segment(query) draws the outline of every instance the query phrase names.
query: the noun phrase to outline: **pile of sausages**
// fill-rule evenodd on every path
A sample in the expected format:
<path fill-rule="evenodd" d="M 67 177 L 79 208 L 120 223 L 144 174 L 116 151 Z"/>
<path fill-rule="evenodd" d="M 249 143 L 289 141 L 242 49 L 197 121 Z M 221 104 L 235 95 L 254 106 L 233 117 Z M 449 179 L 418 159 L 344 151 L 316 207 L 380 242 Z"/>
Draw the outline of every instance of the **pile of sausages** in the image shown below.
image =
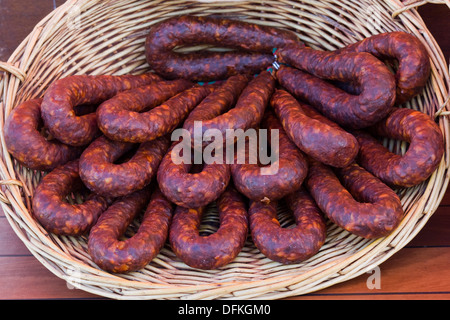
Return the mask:
<path fill-rule="evenodd" d="M 400 223 L 404 214 L 396 188 L 415 186 L 428 179 L 440 163 L 444 152 L 444 140 L 440 129 L 431 117 L 421 112 L 399 106 L 422 91 L 430 75 L 430 63 L 426 48 L 413 36 L 404 32 L 393 32 L 373 36 L 336 51 L 318 51 L 305 46 L 293 32 L 234 20 L 206 17 L 183 16 L 167 19 L 153 26 L 145 42 L 146 58 L 152 72 L 139 75 L 109 76 L 74 75 L 54 81 L 42 97 L 24 102 L 13 109 L 5 124 L 4 137 L 8 151 L 21 165 L 47 173 L 33 192 L 32 213 L 46 231 L 59 235 L 87 236 L 89 253 L 96 264 L 104 270 L 120 273 L 143 269 L 160 251 L 167 241 L 177 257 L 193 268 L 206 269 L 220 268 L 233 261 L 249 238 L 266 257 L 284 264 L 301 262 L 315 255 L 326 241 L 328 221 L 356 235 L 367 238 L 388 236 Z M 266 129 L 279 131 L 278 166 L 273 174 L 261 174 L 262 164 L 217 162 L 200 165 L 174 162 L 171 155 L 181 141 L 172 141 L 171 134 L 179 127 L 193 133 L 195 121 L 202 121 L 202 130 L 214 129 L 225 137 L 226 130 Z M 220 227 L 210 235 L 200 234 L 203 213 L 214 203 L 220 217 Z M 380 141 L 384 138 L 402 140 L 410 144 L 404 154 L 392 154 Z M 277 216 L 278 207 L 283 204 L 292 211 L 296 226 L 282 228 Z M 199 44 L 227 49 L 181 53 L 178 48 Z M 138 221 L 138 230 L 132 236 L 123 236 L 133 221 Z M 82 194 L 82 201 L 69 201 L 75 194 Z"/>

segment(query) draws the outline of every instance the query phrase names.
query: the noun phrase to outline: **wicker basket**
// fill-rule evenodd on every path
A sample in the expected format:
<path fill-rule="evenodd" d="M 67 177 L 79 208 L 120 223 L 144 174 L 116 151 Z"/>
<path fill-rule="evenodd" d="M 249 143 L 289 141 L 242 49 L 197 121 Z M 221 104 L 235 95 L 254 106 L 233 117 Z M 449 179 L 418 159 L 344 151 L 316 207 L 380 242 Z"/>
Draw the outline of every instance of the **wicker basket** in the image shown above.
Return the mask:
<path fill-rule="evenodd" d="M 2 208 L 12 228 L 36 258 L 53 273 L 78 288 L 97 295 L 117 299 L 275 299 L 310 293 L 353 278 L 374 268 L 406 245 L 422 228 L 437 208 L 447 188 L 449 160 L 449 128 L 447 107 L 450 82 L 448 67 L 441 51 L 414 7 L 427 1 L 402 3 L 398 0 L 319 0 L 209 1 L 148 1 L 140 0 L 114 1 L 70 0 L 42 20 L 14 52 L 8 61 L 0 64 L 0 68 L 6 71 L 0 82 L 1 129 L 12 108 L 25 100 L 42 95 L 48 85 L 56 79 L 73 74 L 113 74 L 142 73 L 149 70 L 144 55 L 144 40 L 149 28 L 158 21 L 176 15 L 186 14 L 217 15 L 294 30 L 306 44 L 317 49 L 332 50 L 368 36 L 386 31 L 405 30 L 417 36 L 428 49 L 432 62 L 432 75 L 423 93 L 404 106 L 422 111 L 437 119 L 446 139 L 446 150 L 444 158 L 437 170 L 428 181 L 412 188 L 398 190 L 406 215 L 400 226 L 390 235 L 382 239 L 368 240 L 352 235 L 332 224 L 328 224 L 328 237 L 320 252 L 305 262 L 294 265 L 282 265 L 265 258 L 249 240 L 234 262 L 218 270 L 203 271 L 190 268 L 176 258 L 168 246 L 143 270 L 123 275 L 115 275 L 102 271 L 91 260 L 87 251 L 87 239 L 53 235 L 48 233 L 30 215 L 30 199 L 43 174 L 19 166 L 6 151 L 2 134 L 0 170 L 2 187 L 0 197 Z M 402 152 L 402 145 L 394 141 L 385 141 L 392 151 Z M 448 1 L 439 1 L 450 6 Z"/>

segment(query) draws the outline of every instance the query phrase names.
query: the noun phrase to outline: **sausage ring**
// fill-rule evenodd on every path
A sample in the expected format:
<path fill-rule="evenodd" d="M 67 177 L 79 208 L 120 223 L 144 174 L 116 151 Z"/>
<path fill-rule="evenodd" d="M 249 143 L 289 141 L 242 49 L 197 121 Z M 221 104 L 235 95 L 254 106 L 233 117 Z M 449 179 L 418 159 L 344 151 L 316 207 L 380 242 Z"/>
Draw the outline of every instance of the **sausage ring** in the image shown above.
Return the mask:
<path fill-rule="evenodd" d="M 220 221 L 220 225 L 218 229 L 215 233 L 205 236 L 199 235 L 199 229 L 201 222 L 202 215 L 205 209 L 204 207 L 193 209 L 181 207 L 176 207 L 169 233 L 169 239 L 173 252 L 185 263 L 193 268 L 204 269 L 217 269 L 233 261 L 242 249 L 247 238 L 248 228 L 247 208 L 243 198 L 238 192 L 230 186 L 218 199 L 216 203 L 218 209 Z"/>
<path fill-rule="evenodd" d="M 366 238 L 377 238 L 385 236 L 392 232 L 399 224 L 404 214 L 399 197 L 393 190 L 367 171 L 355 163 L 344 168 L 336 169 L 336 173 L 329 167 L 312 159 L 310 163 L 308 176 L 306 180 L 306 185 L 312 196 L 323 213 L 333 222 L 340 227 L 356 235 Z"/>
<path fill-rule="evenodd" d="M 155 81 L 161 80 L 161 78 L 154 74 L 149 73 L 141 75 L 129 75 L 117 76 L 101 75 L 97 76 L 79 75 L 71 76 L 57 80 L 51 84 L 45 93 L 41 107 L 41 112 L 44 123 L 51 135 L 63 143 L 74 146 L 81 146 L 86 145 L 92 141 L 99 133 L 95 113 L 91 113 L 81 116 L 75 114 L 74 107 L 78 105 L 85 104 L 99 105 L 102 102 L 111 98 L 119 92 L 148 84 Z"/>
<path fill-rule="evenodd" d="M 250 80 L 249 76 L 241 75 L 236 75 L 229 78 L 221 84 L 197 106 L 193 109 L 184 122 L 183 128 L 189 132 L 190 136 L 195 138 L 195 125 L 196 121 L 201 121 L 201 130 L 202 138 L 204 137 L 206 130 L 213 129 L 217 129 L 217 122 L 221 120 L 221 115 L 227 112 L 234 107 L 244 89 Z M 207 139 L 203 139 L 202 147 L 206 147 L 209 143 Z M 192 140 L 192 146 L 196 147 L 194 138 Z M 226 134 L 225 131 L 221 131 L 222 134 L 225 138 Z"/>
<path fill-rule="evenodd" d="M 278 148 L 272 145 L 271 158 L 276 156 L 276 160 L 269 164 L 263 166 L 257 163 L 253 164 L 250 162 L 248 153 L 244 164 L 240 164 L 236 161 L 231 166 L 231 172 L 234 184 L 237 190 L 243 194 L 248 198 L 255 201 L 269 202 L 278 200 L 300 188 L 307 174 L 308 166 L 305 156 L 289 138 L 284 131 L 279 121 L 271 111 L 267 111 L 261 123 L 261 128 L 268 129 L 268 141 L 272 141 L 273 130 L 278 130 Z M 257 149 L 249 149 L 253 146 L 250 144 L 248 152 L 252 152 L 255 155 L 259 154 Z M 264 167 L 268 172 L 263 172 Z"/>
<path fill-rule="evenodd" d="M 307 102 L 331 120 L 342 126 L 354 129 L 358 129 L 370 126 L 383 118 L 392 110 L 395 100 L 395 93 L 396 87 L 394 75 L 390 72 L 386 65 L 375 57 L 367 52 L 338 54 L 331 52 L 320 51 L 307 48 L 300 48 L 291 46 L 277 50 L 276 54 L 281 64 L 285 63 L 293 67 L 281 66 L 276 72 L 276 76 L 281 86 L 299 99 Z M 324 79 L 335 81 L 355 82 L 361 87 L 360 95 L 353 95 L 346 92 L 330 83 Z"/>
<path fill-rule="evenodd" d="M 425 47 L 417 37 L 405 32 L 399 31 L 384 33 L 368 37 L 362 40 L 335 51 L 337 53 L 362 52 L 367 52 L 372 54 L 380 59 L 396 59 L 399 64 L 395 75 L 397 84 L 396 97 L 396 104 L 398 105 L 407 101 L 422 91 L 429 77 L 431 70 L 431 66 L 429 56 Z"/>
<path fill-rule="evenodd" d="M 189 208 L 196 208 L 205 206 L 219 197 L 225 190 L 229 183 L 231 175 L 230 170 L 230 165 L 222 161 L 220 162 L 204 163 L 201 172 L 190 172 L 193 167 L 193 161 L 189 161 L 185 162 L 176 151 L 177 145 L 185 142 L 174 142 L 169 150 L 163 158 L 158 169 L 157 175 L 157 179 L 160 188 L 164 195 L 171 201 L 177 205 Z M 190 148 L 190 144 L 185 146 Z"/>
<path fill-rule="evenodd" d="M 193 81 L 203 81 L 222 80 L 237 74 L 255 74 L 264 70 L 273 63 L 274 59 L 272 53 L 273 48 L 280 48 L 288 44 L 302 45 L 295 33 L 280 29 L 234 20 L 194 16 L 181 16 L 165 20 L 152 27 L 146 39 L 145 48 L 146 59 L 151 68 L 166 79 L 184 78 Z M 172 50 L 177 47 L 193 45 L 206 44 L 215 46 L 238 49 L 230 52 L 214 52 L 206 50 L 188 54 L 177 53 Z"/>
<path fill-rule="evenodd" d="M 199 106 L 200 110 L 186 120 L 184 128 L 189 131 L 192 136 L 194 129 L 194 121 L 198 121 L 201 117 L 205 117 L 202 121 L 202 134 L 205 134 L 207 130 L 221 132 L 224 143 L 228 145 L 234 144 L 236 140 L 242 137 L 246 129 L 253 128 L 259 124 L 264 114 L 265 109 L 268 104 L 275 87 L 275 80 L 269 71 L 263 71 L 249 82 L 247 86 L 242 91 L 234 107 L 223 113 L 211 119 L 206 117 L 202 110 L 206 109 L 208 105 L 215 109 L 212 105 L 216 105 L 218 101 Z M 245 80 L 240 76 L 230 78 L 216 90 L 223 92 L 235 85 L 234 92 L 230 93 L 227 99 L 231 99 L 237 95 L 240 88 Z M 230 131 L 234 133 L 230 136 L 226 133 Z"/>
<path fill-rule="evenodd" d="M 65 201 L 66 196 L 72 192 L 82 188 L 83 184 L 79 176 L 79 160 L 74 160 L 56 168 L 45 176 L 41 181 L 35 190 L 32 202 L 33 214 L 46 230 L 56 234 L 77 236 L 87 233 L 96 222 L 101 213 L 105 211 L 111 201 L 110 197 L 105 197 L 92 193 L 88 196 L 84 202 L 80 204 L 72 204 Z"/>
<path fill-rule="evenodd" d="M 249 222 L 251 235 L 256 247 L 267 257 L 272 260 L 285 264 L 299 263 L 309 258 L 318 252 L 325 242 L 326 236 L 326 224 L 322 213 L 308 192 L 302 187 L 285 198 L 289 208 L 292 212 L 295 218 L 296 226 L 292 228 L 282 228 L 277 218 L 277 202 L 273 202 L 266 204 L 256 201 L 251 203 L 249 210 Z"/>
<path fill-rule="evenodd" d="M 35 170 L 51 171 L 57 167 L 77 158 L 81 155 L 82 147 L 75 147 L 64 144 L 55 139 L 47 140 L 41 132 L 42 122 L 40 108 L 42 99 L 33 99 L 24 102 L 13 109 L 6 121 L 4 129 L 5 142 L 8 152 L 19 162 L 29 168 Z"/>
<path fill-rule="evenodd" d="M 162 158 L 170 145 L 170 141 L 166 136 L 137 145 L 135 144 L 110 140 L 103 135 L 95 140 L 85 149 L 80 158 L 80 176 L 85 185 L 91 190 L 99 194 L 114 197 L 124 196 L 130 193 L 141 189 L 150 183 L 151 180 L 155 175 Z M 124 162 L 117 163 L 120 158 L 127 155 L 127 152 L 134 152 L 133 147 L 137 148 L 134 154 Z"/>
<path fill-rule="evenodd" d="M 409 145 L 406 153 L 402 155 L 393 153 L 383 146 L 380 141 L 368 133 L 360 131 L 354 133 L 360 144 L 360 150 L 357 160 L 360 165 L 387 184 L 393 187 L 397 186 L 406 187 L 410 187 L 418 184 L 429 178 L 439 165 L 444 153 L 445 148 L 443 135 L 438 125 L 426 114 L 419 111 L 406 108 L 397 108 L 384 119 L 369 129 L 376 136 L 386 137 L 399 140 L 407 141 Z"/>
<path fill-rule="evenodd" d="M 311 157 L 321 162 L 334 167 L 344 167 L 352 163 L 358 154 L 359 146 L 355 137 L 341 128 L 335 123 L 323 116 L 307 105 L 296 100 L 291 94 L 284 90 L 278 89 L 271 98 L 271 105 L 280 120 L 283 127 L 290 139 L 296 144 L 298 148 Z"/>
<path fill-rule="evenodd" d="M 186 80 L 175 80 L 169 81 L 156 82 L 149 85 L 128 90 L 120 93 L 108 100 L 102 103 L 97 110 L 97 122 L 100 129 L 104 135 L 113 140 L 136 143 L 144 142 L 152 139 L 157 135 L 152 135 L 142 128 L 148 128 L 151 124 L 160 120 L 158 114 L 163 107 L 157 107 L 170 98 L 185 90 L 193 86 L 193 83 Z M 177 123 L 175 116 L 174 118 L 169 118 L 173 123 Z"/>
<path fill-rule="evenodd" d="M 92 227 L 88 239 L 88 251 L 94 262 L 102 269 L 110 272 L 119 273 L 123 273 L 140 270 L 146 266 L 161 250 L 168 236 L 169 225 L 171 221 L 173 212 L 173 206 L 161 193 L 156 187 L 153 193 L 151 188 L 147 187 L 118 199 L 101 215 L 96 224 Z M 137 232 L 130 237 L 124 240 L 120 239 L 130 224 L 145 208 L 145 212 L 139 226 Z"/>

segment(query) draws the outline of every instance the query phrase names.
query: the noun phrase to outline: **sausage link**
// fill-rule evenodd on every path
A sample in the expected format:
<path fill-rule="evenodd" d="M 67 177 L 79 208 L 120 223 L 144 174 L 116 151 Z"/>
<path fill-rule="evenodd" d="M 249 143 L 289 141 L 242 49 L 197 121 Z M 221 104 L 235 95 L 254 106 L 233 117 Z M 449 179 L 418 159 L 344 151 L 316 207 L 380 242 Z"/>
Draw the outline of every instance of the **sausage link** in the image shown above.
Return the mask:
<path fill-rule="evenodd" d="M 152 27 L 146 39 L 145 48 L 146 59 L 151 68 L 167 79 L 185 78 L 194 81 L 201 81 L 222 80 L 237 74 L 253 74 L 261 72 L 273 63 L 274 59 L 272 53 L 273 48 L 280 48 L 288 44 L 302 45 L 295 33 L 286 30 L 234 20 L 207 17 L 191 16 L 182 16 L 168 19 L 161 22 Z M 234 49 L 238 49 L 230 52 L 215 52 L 204 50 L 188 54 L 177 53 L 172 50 L 177 47 L 204 44 Z"/>
<path fill-rule="evenodd" d="M 65 78 L 60 79 L 51 84 L 45 93 L 41 107 L 41 111 L 45 126 L 54 137 L 63 143 L 74 146 L 84 146 L 91 142 L 94 138 L 98 136 L 99 131 L 95 113 L 91 113 L 81 116 L 77 116 L 74 110 L 75 106 L 85 104 L 100 105 L 102 102 L 111 98 L 119 92 L 151 83 L 155 81 L 161 80 L 161 78 L 154 74 L 149 73 L 141 75 L 129 75 L 117 76 L 101 75 L 97 76 L 81 75 L 70 76 Z"/>
<path fill-rule="evenodd" d="M 398 67 L 395 75 L 397 84 L 396 95 L 396 105 L 404 103 L 422 91 L 430 75 L 431 69 L 430 59 L 426 48 L 418 38 L 408 33 L 401 31 L 383 33 L 369 37 L 362 40 L 335 51 L 337 53 L 362 52 L 367 52 L 381 59 L 394 59 L 398 61 Z"/>
<path fill-rule="evenodd" d="M 88 249 L 93 261 L 101 268 L 109 272 L 122 273 L 137 271 L 143 268 L 156 257 L 164 245 L 168 235 L 169 227 L 174 209 L 172 203 L 167 200 L 157 188 L 146 187 L 118 199 L 102 214 L 95 225 L 91 229 L 88 240 Z M 127 228 L 145 209 L 143 216 L 136 233 L 124 240 L 120 240 Z"/>
<path fill-rule="evenodd" d="M 73 192 L 81 189 L 83 185 L 79 175 L 79 160 L 77 159 L 56 168 L 46 175 L 41 181 L 35 190 L 32 201 L 33 213 L 36 218 L 48 232 L 50 232 L 61 235 L 69 235 L 76 236 L 86 234 L 96 222 L 101 213 L 105 211 L 111 202 L 111 198 L 102 196 L 92 193 L 88 196 L 84 202 L 80 204 L 71 204 L 64 199 Z"/>
<path fill-rule="evenodd" d="M 243 194 L 248 198 L 255 201 L 269 202 L 278 200 L 300 188 L 307 174 L 308 166 L 305 156 L 289 138 L 284 131 L 279 121 L 271 111 L 267 111 L 261 123 L 261 128 L 268 130 L 268 141 L 272 141 L 273 130 L 278 130 L 278 148 L 271 148 L 271 158 L 276 154 L 276 160 L 272 163 L 263 166 L 257 163 L 251 164 L 247 153 L 245 163 L 241 164 L 236 161 L 231 166 L 231 172 L 234 184 L 237 190 Z M 257 148 L 252 149 L 250 144 L 248 152 L 252 152 L 256 156 L 258 152 Z M 264 167 L 269 172 L 262 172 Z"/>
<path fill-rule="evenodd" d="M 156 174 L 159 165 L 170 144 L 168 137 L 166 136 L 150 141 L 138 145 L 130 143 L 115 141 L 109 139 L 102 135 L 89 145 L 82 154 L 80 158 L 80 176 L 85 185 L 91 190 L 99 194 L 114 197 L 124 196 L 140 189 L 149 184 L 151 180 Z M 120 163 L 114 163 L 128 152 L 132 152 L 133 147 L 137 148 L 134 154 L 127 161 Z"/>
<path fill-rule="evenodd" d="M 216 203 L 219 214 L 220 225 L 217 231 L 212 234 L 205 236 L 200 235 L 199 230 L 202 216 L 206 207 L 191 209 L 177 206 L 169 232 L 169 239 L 173 252 L 185 263 L 193 268 L 204 269 L 216 269 L 226 265 L 234 260 L 243 248 L 248 232 L 248 221 L 246 204 L 243 198 L 235 189 L 230 186 L 218 199 Z"/>
<path fill-rule="evenodd" d="M 399 224 L 404 214 L 399 197 L 393 190 L 367 171 L 355 163 L 343 168 L 336 169 L 336 173 L 329 167 L 312 159 L 310 163 L 306 185 L 319 207 L 330 220 L 340 227 L 356 235 L 366 238 L 378 238 L 390 234 Z"/>
<path fill-rule="evenodd" d="M 169 81 L 156 82 L 149 85 L 128 90 L 120 93 L 108 100 L 102 103 L 97 110 L 97 119 L 98 125 L 103 134 L 112 140 L 136 143 L 140 143 L 155 137 L 149 134 L 142 129 L 149 127 L 150 122 L 158 119 L 154 118 L 160 107 L 157 107 L 172 97 L 193 86 L 193 83 L 186 80 L 175 80 Z M 175 118 L 171 121 L 176 122 Z"/>
<path fill-rule="evenodd" d="M 247 86 L 242 91 L 234 107 L 228 111 L 212 119 L 208 120 L 202 121 L 202 127 L 203 133 L 207 130 L 215 130 L 222 133 L 224 142 L 226 145 L 234 144 L 236 140 L 242 137 L 247 129 L 256 127 L 261 121 L 272 94 L 275 88 L 275 80 L 269 71 L 263 71 L 249 82 Z M 228 136 L 227 130 L 233 131 L 234 135 Z"/>
<path fill-rule="evenodd" d="M 196 208 L 204 206 L 217 199 L 225 190 L 229 183 L 231 175 L 230 170 L 230 165 L 223 161 L 219 162 L 204 163 L 200 172 L 190 172 L 193 167 L 192 161 L 184 162 L 179 158 L 174 149 L 179 144 L 184 142 L 174 142 L 169 150 L 163 158 L 157 172 L 157 179 L 160 188 L 164 195 L 171 201 L 179 206 L 190 208 Z"/>
<path fill-rule="evenodd" d="M 293 67 L 281 66 L 276 73 L 276 77 L 281 85 L 298 99 L 306 101 L 328 118 L 342 126 L 354 129 L 358 129 L 370 126 L 382 119 L 392 110 L 394 104 L 396 87 L 394 75 L 388 69 L 385 64 L 367 52 L 338 54 L 331 52 L 319 51 L 308 48 L 301 49 L 292 46 L 279 49 L 276 53 L 280 61 Z M 358 95 L 351 95 L 326 81 L 327 80 L 348 82 L 355 81 L 360 87 L 362 92 Z"/>
<path fill-rule="evenodd" d="M 216 129 L 216 125 L 222 114 L 228 112 L 231 108 L 235 107 L 236 102 L 250 80 L 249 76 L 241 75 L 236 75 L 229 78 L 217 87 L 217 89 L 204 99 L 189 115 L 186 119 L 183 125 L 184 129 L 189 131 L 191 137 L 194 137 L 195 121 L 201 121 L 202 129 L 202 138 L 208 129 Z M 202 146 L 204 147 L 209 144 L 208 141 L 203 141 Z M 194 139 L 192 139 L 192 145 L 194 148 Z M 225 136 L 225 132 L 221 133 Z"/>
<path fill-rule="evenodd" d="M 256 201 L 251 203 L 249 210 L 249 220 L 250 230 L 253 241 L 258 249 L 267 257 L 272 260 L 285 264 L 299 263 L 306 260 L 314 255 L 318 252 L 325 242 L 326 236 L 326 226 L 323 214 L 307 191 L 302 187 L 285 198 L 289 208 L 292 212 L 294 216 L 296 224 L 293 228 L 282 228 L 277 218 L 277 202 L 273 202 L 266 204 Z"/>
<path fill-rule="evenodd" d="M 358 143 L 355 137 L 307 105 L 298 101 L 288 92 L 279 88 L 273 95 L 271 99 L 271 105 L 280 120 L 282 125 L 290 139 L 296 144 L 299 149 L 314 159 L 334 167 L 345 167 L 355 160 L 358 153 L 359 147 Z"/>
<path fill-rule="evenodd" d="M 51 171 L 55 168 L 79 157 L 83 150 L 81 147 L 75 147 L 64 144 L 55 139 L 47 140 L 40 131 L 43 126 L 40 109 L 42 99 L 33 99 L 24 102 L 13 109 L 6 121 L 4 129 L 5 142 L 8 152 L 19 162 L 29 168 L 35 170 Z"/>
<path fill-rule="evenodd" d="M 411 187 L 420 183 L 428 179 L 437 168 L 443 156 L 445 148 L 443 135 L 439 127 L 427 114 L 414 110 L 406 108 L 398 108 L 384 119 L 369 129 L 374 135 L 361 131 L 354 133 L 360 144 L 360 150 L 358 156 L 358 163 L 381 180 L 392 187 L 398 186 L 403 187 Z M 381 143 L 376 137 L 385 137 L 405 141 L 409 143 L 408 149 L 405 154 L 396 154 L 391 152 L 381 144 Z"/>

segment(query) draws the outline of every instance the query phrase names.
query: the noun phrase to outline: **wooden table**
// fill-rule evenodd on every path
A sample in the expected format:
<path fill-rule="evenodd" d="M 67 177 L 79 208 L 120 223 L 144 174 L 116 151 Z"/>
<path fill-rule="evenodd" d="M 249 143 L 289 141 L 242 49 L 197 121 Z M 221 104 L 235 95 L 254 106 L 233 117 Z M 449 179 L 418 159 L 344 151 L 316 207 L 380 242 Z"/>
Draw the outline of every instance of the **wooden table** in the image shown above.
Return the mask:
<path fill-rule="evenodd" d="M 450 193 L 448 191 L 439 208 L 419 234 L 405 247 L 379 267 L 380 282 L 372 282 L 371 274 L 364 274 L 354 279 L 308 295 L 290 298 L 303 300 L 318 299 L 385 299 L 450 299 Z M 92 294 L 72 288 L 45 268 L 27 249 L 10 227 L 4 214 L 0 211 L 0 299 L 104 299 Z M 6 61 L 13 51 L 39 21 L 52 10 L 64 2 L 61 0 L 3 0 L 0 9 L 0 61 Z M 439 43 L 448 61 L 450 54 L 450 12 L 446 6 L 427 4 L 419 9 L 427 25 Z M 380 287 L 371 288 L 375 283 Z"/>

